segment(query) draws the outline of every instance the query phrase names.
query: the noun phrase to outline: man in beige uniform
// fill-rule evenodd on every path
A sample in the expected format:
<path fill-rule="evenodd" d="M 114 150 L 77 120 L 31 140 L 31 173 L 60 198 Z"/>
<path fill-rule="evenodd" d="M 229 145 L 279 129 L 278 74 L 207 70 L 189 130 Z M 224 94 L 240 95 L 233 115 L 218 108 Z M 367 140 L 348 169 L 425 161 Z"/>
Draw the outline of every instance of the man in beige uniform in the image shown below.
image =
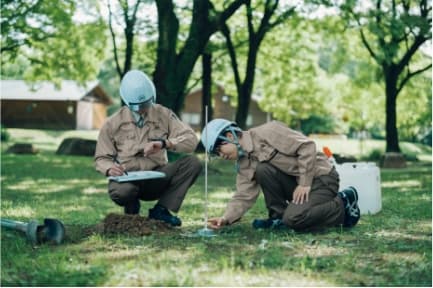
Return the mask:
<path fill-rule="evenodd" d="M 316 146 L 314 142 L 300 133 L 291 129 L 279 122 L 274 121 L 251 129 L 247 131 L 243 131 L 234 123 L 224 119 L 213 119 L 204 129 L 202 135 L 202 143 L 210 153 L 214 153 L 228 160 L 236 160 L 238 169 L 237 180 L 237 190 L 227 207 L 223 216 L 209 220 L 211 228 L 217 228 L 237 222 L 255 202 L 262 187 L 269 215 L 269 219 L 256 219 L 253 223 L 253 228 L 273 228 L 280 227 L 285 225 L 296 230 L 306 230 L 339 225 L 351 227 L 357 223 L 360 217 L 359 209 L 357 203 L 358 197 L 355 189 L 350 187 L 338 193 L 339 178 L 335 169 L 323 153 L 316 151 Z"/>
<path fill-rule="evenodd" d="M 134 69 L 127 73 L 122 80 L 120 88 L 120 94 L 126 105 L 108 119 L 101 129 L 98 139 L 95 155 L 96 170 L 107 176 L 119 176 L 130 171 L 138 171 L 151 170 L 164 172 L 167 177 L 155 179 L 126 182 L 120 182 L 110 181 L 108 185 L 109 194 L 114 203 L 124 207 L 125 214 L 138 214 L 140 209 L 140 200 L 149 201 L 159 199 L 155 207 L 149 210 L 149 217 L 164 221 L 174 226 L 181 226 L 181 220 L 168 211 L 178 212 L 188 189 L 195 181 L 202 169 L 201 164 L 197 158 L 191 155 L 182 158 L 173 163 L 168 163 L 166 150 L 189 153 L 194 151 L 199 142 L 193 130 L 187 125 L 180 121 L 172 111 L 160 105 L 155 103 L 155 88 L 151 80 L 143 73 Z"/>

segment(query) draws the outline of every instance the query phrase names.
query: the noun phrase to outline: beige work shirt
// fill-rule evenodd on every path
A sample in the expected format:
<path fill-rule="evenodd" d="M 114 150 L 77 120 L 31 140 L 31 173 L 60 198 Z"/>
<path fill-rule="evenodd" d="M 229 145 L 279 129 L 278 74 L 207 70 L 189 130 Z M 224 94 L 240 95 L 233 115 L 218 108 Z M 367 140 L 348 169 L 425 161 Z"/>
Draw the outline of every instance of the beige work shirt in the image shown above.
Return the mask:
<path fill-rule="evenodd" d="M 190 153 L 194 151 L 198 143 L 198 139 L 194 132 L 188 125 L 184 123 L 169 109 L 158 104 L 155 104 L 150 108 L 142 128 L 138 127 L 131 111 L 125 106 L 107 119 L 100 131 L 98 138 L 95 154 L 95 162 L 96 170 L 105 175 L 110 167 L 113 165 L 113 155 L 117 155 L 117 158 L 127 171 L 152 170 L 157 167 L 167 164 L 167 153 L 165 149 L 151 155 L 144 157 L 143 152 L 144 144 L 149 142 L 154 138 L 168 139 L 173 145 L 172 151 L 183 152 Z"/>
<path fill-rule="evenodd" d="M 299 185 L 304 186 L 311 186 L 314 177 L 327 174 L 331 171 L 332 165 L 324 153 L 316 151 L 316 143 L 301 133 L 289 128 L 282 123 L 275 121 L 262 125 L 243 132 L 242 137 L 244 151 L 246 155 L 239 160 L 239 164 L 240 168 L 237 177 L 237 190 L 228 204 L 225 212 L 223 216 L 229 223 L 233 223 L 242 217 L 246 212 L 255 203 L 260 191 L 260 187 L 255 180 L 255 170 L 259 162 L 268 162 L 288 175 L 295 176 Z"/>

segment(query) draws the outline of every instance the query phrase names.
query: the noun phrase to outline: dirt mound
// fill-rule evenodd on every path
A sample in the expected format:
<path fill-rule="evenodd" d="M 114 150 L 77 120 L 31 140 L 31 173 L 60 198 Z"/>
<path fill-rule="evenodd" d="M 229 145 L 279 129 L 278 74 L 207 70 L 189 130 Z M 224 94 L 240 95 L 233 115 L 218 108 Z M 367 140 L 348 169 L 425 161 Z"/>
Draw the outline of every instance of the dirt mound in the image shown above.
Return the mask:
<path fill-rule="evenodd" d="M 94 227 L 94 232 L 102 234 L 123 234 L 133 236 L 142 236 L 149 235 L 155 232 L 166 232 L 173 229 L 172 227 L 164 222 L 151 219 L 137 215 L 125 215 L 110 213 L 105 218 L 102 222 Z"/>

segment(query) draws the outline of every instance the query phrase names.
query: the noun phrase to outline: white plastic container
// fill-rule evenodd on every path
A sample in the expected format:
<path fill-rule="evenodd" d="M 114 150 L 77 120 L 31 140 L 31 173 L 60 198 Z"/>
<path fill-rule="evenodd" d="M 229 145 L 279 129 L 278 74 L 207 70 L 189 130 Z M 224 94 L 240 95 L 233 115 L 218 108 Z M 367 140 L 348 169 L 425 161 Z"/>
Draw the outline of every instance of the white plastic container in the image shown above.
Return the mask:
<path fill-rule="evenodd" d="M 374 163 L 368 162 L 354 162 L 352 163 L 345 163 L 336 165 L 336 169 L 340 176 L 340 186 L 339 191 L 351 186 L 355 187 L 357 190 L 359 198 L 358 204 L 361 212 L 361 214 L 374 214 L 380 211 L 382 206 L 381 191 L 380 170 Z"/>

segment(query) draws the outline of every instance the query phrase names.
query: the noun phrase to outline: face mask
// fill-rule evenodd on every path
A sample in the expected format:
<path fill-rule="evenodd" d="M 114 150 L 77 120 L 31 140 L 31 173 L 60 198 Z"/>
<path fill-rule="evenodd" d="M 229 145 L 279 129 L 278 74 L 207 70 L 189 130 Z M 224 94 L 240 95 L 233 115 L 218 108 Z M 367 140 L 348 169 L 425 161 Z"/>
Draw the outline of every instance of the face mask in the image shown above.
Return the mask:
<path fill-rule="evenodd" d="M 153 103 L 153 99 L 150 99 L 144 102 L 138 103 L 128 103 L 128 106 L 132 111 L 137 112 L 141 110 L 146 109 L 151 107 Z"/>

